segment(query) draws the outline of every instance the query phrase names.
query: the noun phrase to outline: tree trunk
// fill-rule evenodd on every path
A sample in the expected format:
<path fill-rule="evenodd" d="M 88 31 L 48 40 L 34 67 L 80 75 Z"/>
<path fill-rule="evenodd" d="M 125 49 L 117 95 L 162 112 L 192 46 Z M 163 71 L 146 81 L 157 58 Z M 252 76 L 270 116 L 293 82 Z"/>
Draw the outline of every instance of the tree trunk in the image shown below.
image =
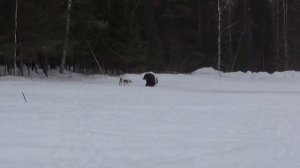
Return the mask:
<path fill-rule="evenodd" d="M 284 51 L 285 65 L 284 63 L 285 70 L 288 70 L 289 66 L 288 48 L 288 41 L 287 37 L 288 27 L 288 0 L 283 0 L 283 4 L 284 20 Z"/>
<path fill-rule="evenodd" d="M 280 17 L 279 12 L 279 0 L 276 0 L 276 57 L 277 61 L 281 60 L 279 59 L 280 55 L 279 57 L 280 53 L 280 30 L 279 15 Z"/>
<path fill-rule="evenodd" d="M 228 34 L 229 38 L 228 36 L 229 40 L 229 56 L 231 61 L 233 60 L 232 47 L 232 30 L 231 26 L 232 28 L 231 24 L 233 23 L 231 23 L 232 21 L 231 6 L 232 0 L 227 0 L 229 1 L 228 4 L 228 23 L 229 27 L 228 30 L 229 36 Z"/>
<path fill-rule="evenodd" d="M 221 39 L 222 41 L 221 32 L 222 34 L 221 29 L 221 14 L 222 16 L 221 5 L 220 0 L 218 0 L 218 8 L 217 6 L 218 10 L 218 70 L 221 71 Z"/>
<path fill-rule="evenodd" d="M 18 0 L 16 0 L 15 13 L 15 25 L 14 40 L 15 44 L 14 51 L 14 74 L 16 77 L 17 73 L 17 47 L 18 49 L 17 42 L 17 36 L 18 20 Z"/>
<path fill-rule="evenodd" d="M 69 42 L 70 25 L 71 15 L 70 17 L 71 11 L 72 0 L 68 0 L 68 6 L 66 20 L 65 38 L 64 42 L 63 53 L 61 64 L 59 72 L 62 73 L 64 72 L 65 64 L 66 64 L 66 60 Z"/>
<path fill-rule="evenodd" d="M 203 47 L 204 41 L 204 35 L 203 31 L 204 33 L 203 16 L 202 12 L 203 7 L 201 6 L 204 5 L 200 2 L 199 1 L 197 7 L 198 5 L 198 32 L 200 35 L 200 52 L 203 53 L 204 51 L 204 45 Z"/>
<path fill-rule="evenodd" d="M 19 61 L 20 75 L 23 76 L 24 76 L 23 63 L 23 55 L 22 48 L 22 44 L 23 43 L 19 42 L 19 46 L 20 44 L 19 49 Z M 19 41 L 21 41 L 20 39 Z"/>
<path fill-rule="evenodd" d="M 128 0 L 124 0 L 125 9 L 124 12 L 124 16 L 127 16 L 128 8 Z"/>
<path fill-rule="evenodd" d="M 110 12 L 111 6 L 111 0 L 108 0 L 108 9 Z"/>

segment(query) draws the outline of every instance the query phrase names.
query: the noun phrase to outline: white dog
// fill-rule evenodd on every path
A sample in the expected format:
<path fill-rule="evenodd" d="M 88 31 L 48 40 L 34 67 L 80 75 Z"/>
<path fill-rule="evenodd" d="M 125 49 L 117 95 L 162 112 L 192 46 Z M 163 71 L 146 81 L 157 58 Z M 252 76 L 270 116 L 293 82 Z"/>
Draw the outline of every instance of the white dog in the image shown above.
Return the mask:
<path fill-rule="evenodd" d="M 128 79 L 126 79 L 120 78 L 119 82 L 119 86 L 125 86 L 130 84 L 131 82 L 132 84 L 132 81 Z"/>

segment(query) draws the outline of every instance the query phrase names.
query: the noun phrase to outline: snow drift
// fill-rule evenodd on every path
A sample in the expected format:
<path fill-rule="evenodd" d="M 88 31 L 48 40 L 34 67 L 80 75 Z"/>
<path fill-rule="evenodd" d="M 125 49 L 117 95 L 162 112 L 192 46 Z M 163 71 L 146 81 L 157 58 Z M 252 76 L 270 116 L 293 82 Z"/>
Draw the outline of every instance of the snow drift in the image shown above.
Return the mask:
<path fill-rule="evenodd" d="M 218 71 L 207 68 L 198 70 L 191 74 L 157 74 L 159 81 L 158 87 L 150 88 L 144 87 L 143 74 L 126 74 L 125 77 L 133 81 L 131 85 L 124 87 L 118 85 L 119 77 L 84 76 L 70 73 L 61 76 L 52 74 L 47 79 L 38 75 L 30 78 L 0 77 L 0 167 L 11 168 L 122 168 L 197 168 L 201 167 L 210 168 L 230 168 L 234 167 L 243 168 L 298 168 L 300 164 L 300 106 L 299 102 L 300 90 L 300 72 L 286 72 L 270 74 L 264 73 L 222 73 L 220 79 Z M 26 96 L 28 103 L 22 97 L 22 91 Z"/>

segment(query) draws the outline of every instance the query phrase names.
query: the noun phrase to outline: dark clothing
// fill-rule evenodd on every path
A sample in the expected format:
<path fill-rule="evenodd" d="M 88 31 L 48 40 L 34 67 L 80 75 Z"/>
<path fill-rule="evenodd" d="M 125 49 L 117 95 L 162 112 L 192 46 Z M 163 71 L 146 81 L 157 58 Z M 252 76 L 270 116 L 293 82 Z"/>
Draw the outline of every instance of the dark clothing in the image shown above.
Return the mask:
<path fill-rule="evenodd" d="M 158 83 L 156 82 L 157 80 L 153 74 L 151 73 L 146 73 L 143 78 L 143 80 L 146 80 L 146 86 L 151 87 L 153 87 Z"/>

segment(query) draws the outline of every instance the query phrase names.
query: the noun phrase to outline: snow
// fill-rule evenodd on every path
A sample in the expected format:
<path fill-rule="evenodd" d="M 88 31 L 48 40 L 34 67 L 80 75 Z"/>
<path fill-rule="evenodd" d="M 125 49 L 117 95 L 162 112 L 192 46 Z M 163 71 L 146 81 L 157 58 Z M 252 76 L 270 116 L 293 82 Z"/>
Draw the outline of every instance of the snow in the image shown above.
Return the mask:
<path fill-rule="evenodd" d="M 144 87 L 143 74 L 127 74 L 122 77 L 132 80 L 132 84 L 124 87 L 118 85 L 119 77 L 86 76 L 69 73 L 60 76 L 53 71 L 48 79 L 38 75 L 29 78 L 0 77 L 0 167 L 8 168 L 180 168 L 300 168 L 300 106 L 299 102 L 300 92 L 300 72 L 277 72 L 273 74 L 248 72 L 222 73 L 220 77 L 218 72 L 210 68 L 204 68 L 189 74 L 156 74 L 159 80 L 158 86 L 151 88 Z M 26 96 L 28 103 L 23 100 L 22 91 Z"/>

